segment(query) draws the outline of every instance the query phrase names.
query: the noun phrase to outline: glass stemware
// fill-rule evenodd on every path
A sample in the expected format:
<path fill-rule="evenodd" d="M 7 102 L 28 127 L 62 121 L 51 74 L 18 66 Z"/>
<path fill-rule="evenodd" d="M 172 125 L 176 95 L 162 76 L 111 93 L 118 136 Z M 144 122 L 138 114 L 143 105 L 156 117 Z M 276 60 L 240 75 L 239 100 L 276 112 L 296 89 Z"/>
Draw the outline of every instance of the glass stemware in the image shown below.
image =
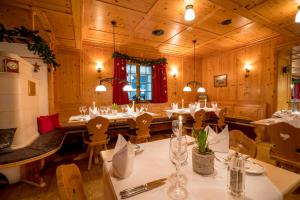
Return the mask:
<path fill-rule="evenodd" d="M 187 180 L 183 180 L 184 176 L 180 174 L 180 169 L 182 165 L 182 164 L 186 162 L 188 156 L 187 145 L 187 141 L 186 136 L 176 137 L 176 135 L 172 134 L 170 141 L 169 155 L 171 162 L 175 165 L 176 171 L 175 175 L 171 175 L 174 177 L 170 180 L 175 182 L 171 186 L 168 191 L 168 195 L 173 199 L 177 200 L 178 199 L 185 199 L 187 196 L 187 191 L 184 186 L 183 182 Z"/>
<path fill-rule="evenodd" d="M 84 118 L 86 114 L 85 114 L 87 110 L 87 107 L 86 106 L 82 106 L 82 110 L 84 114 Z"/>
<path fill-rule="evenodd" d="M 83 114 L 82 116 L 83 110 L 83 106 L 80 106 L 79 109 L 80 115 L 80 119 L 83 119 Z"/>
<path fill-rule="evenodd" d="M 178 136 L 179 132 L 179 120 L 173 120 L 172 123 L 172 130 L 175 135 Z"/>

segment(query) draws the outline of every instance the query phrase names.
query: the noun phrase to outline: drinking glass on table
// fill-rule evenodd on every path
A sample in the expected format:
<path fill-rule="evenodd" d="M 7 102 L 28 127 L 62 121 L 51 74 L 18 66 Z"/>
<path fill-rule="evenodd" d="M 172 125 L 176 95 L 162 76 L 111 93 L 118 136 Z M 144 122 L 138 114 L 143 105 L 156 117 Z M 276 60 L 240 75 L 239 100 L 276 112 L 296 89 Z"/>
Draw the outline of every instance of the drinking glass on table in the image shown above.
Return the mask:
<path fill-rule="evenodd" d="M 84 117 L 87 110 L 87 107 L 86 106 L 82 106 L 82 110 L 84 114 Z"/>
<path fill-rule="evenodd" d="M 79 109 L 80 115 L 80 119 L 83 119 L 83 114 L 82 116 L 83 110 L 83 106 L 80 106 Z"/>
<path fill-rule="evenodd" d="M 147 112 L 149 107 L 149 105 L 147 104 L 144 105 L 145 112 Z"/>
<path fill-rule="evenodd" d="M 184 182 L 186 182 L 186 180 L 184 180 L 184 176 L 180 174 L 180 169 L 182 165 L 182 164 L 186 162 L 188 156 L 187 145 L 187 140 L 186 136 L 177 137 L 176 135 L 172 134 L 171 138 L 170 139 L 170 143 L 169 154 L 170 160 L 174 165 L 176 169 L 176 173 L 171 175 L 171 183 L 173 180 L 174 184 L 172 184 L 168 190 L 168 194 L 171 198 L 176 200 L 179 199 L 185 199 L 187 196 L 187 191 L 184 186 Z"/>

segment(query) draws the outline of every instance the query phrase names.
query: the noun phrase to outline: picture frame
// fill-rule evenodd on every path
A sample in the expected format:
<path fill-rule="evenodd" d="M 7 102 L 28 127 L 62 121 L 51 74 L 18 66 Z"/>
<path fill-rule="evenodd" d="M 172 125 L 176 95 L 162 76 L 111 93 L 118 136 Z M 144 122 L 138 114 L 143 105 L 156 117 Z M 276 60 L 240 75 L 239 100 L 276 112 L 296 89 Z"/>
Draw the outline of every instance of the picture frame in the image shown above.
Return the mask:
<path fill-rule="evenodd" d="M 19 73 L 19 61 L 11 58 L 6 58 L 2 61 L 4 61 L 4 72 Z"/>
<path fill-rule="evenodd" d="M 214 76 L 214 87 L 227 87 L 227 74 L 221 74 L 223 75 L 218 75 Z"/>

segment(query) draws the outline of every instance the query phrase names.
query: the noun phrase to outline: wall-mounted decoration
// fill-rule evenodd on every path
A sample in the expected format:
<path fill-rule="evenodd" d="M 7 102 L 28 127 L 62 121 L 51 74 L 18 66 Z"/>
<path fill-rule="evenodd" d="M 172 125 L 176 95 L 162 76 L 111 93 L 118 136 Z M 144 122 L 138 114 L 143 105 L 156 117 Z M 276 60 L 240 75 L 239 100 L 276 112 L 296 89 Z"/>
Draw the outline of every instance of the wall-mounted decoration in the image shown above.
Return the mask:
<path fill-rule="evenodd" d="M 222 74 L 224 75 L 220 75 L 214 76 L 214 87 L 227 87 L 227 74 Z"/>
<path fill-rule="evenodd" d="M 15 73 L 19 73 L 19 62 L 17 60 L 9 58 L 6 58 L 2 61 L 4 61 L 4 71 L 9 72 Z"/>
<path fill-rule="evenodd" d="M 38 72 L 40 69 L 40 64 L 39 66 L 37 62 L 36 61 L 34 65 L 33 63 L 34 68 L 34 72 Z"/>
<path fill-rule="evenodd" d="M 19 27 L 15 27 L 14 29 L 6 29 L 3 24 L 0 24 L 0 42 L 19 43 L 23 43 L 27 44 L 27 46 L 28 50 L 34 52 L 34 54 L 36 54 L 40 57 L 41 57 L 44 63 L 52 65 L 55 68 L 59 66 L 59 65 L 56 61 L 55 55 L 45 40 L 40 36 L 38 34 L 39 31 L 35 30 L 34 31 L 27 28 L 23 26 Z"/>
<path fill-rule="evenodd" d="M 28 81 L 28 96 L 36 96 L 36 86 L 35 82 L 31 81 Z"/>

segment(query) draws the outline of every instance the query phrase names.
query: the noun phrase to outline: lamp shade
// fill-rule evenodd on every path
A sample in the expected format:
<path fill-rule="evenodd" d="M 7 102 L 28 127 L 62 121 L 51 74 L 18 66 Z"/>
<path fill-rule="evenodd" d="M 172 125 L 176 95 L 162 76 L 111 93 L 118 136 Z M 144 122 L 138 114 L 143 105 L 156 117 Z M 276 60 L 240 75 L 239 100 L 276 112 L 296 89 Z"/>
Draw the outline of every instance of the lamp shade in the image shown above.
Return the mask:
<path fill-rule="evenodd" d="M 300 11 L 299 9 L 295 17 L 295 23 L 300 23 Z"/>
<path fill-rule="evenodd" d="M 186 86 L 183 88 L 184 93 L 185 92 L 191 92 L 192 91 L 191 88 L 192 87 Z"/>
<path fill-rule="evenodd" d="M 128 91 L 126 92 L 130 91 L 133 91 L 133 89 L 131 85 L 128 84 L 123 87 L 123 91 Z"/>
<path fill-rule="evenodd" d="M 107 88 L 103 85 L 101 84 L 97 86 L 95 90 L 97 92 L 106 92 L 107 90 Z"/>
<path fill-rule="evenodd" d="M 198 93 L 205 93 L 206 91 L 204 87 L 199 87 L 197 90 Z"/>
<path fill-rule="evenodd" d="M 184 19 L 187 21 L 191 21 L 195 19 L 195 13 L 193 7 L 193 5 L 187 5 L 186 7 L 185 16 L 184 14 Z"/>

